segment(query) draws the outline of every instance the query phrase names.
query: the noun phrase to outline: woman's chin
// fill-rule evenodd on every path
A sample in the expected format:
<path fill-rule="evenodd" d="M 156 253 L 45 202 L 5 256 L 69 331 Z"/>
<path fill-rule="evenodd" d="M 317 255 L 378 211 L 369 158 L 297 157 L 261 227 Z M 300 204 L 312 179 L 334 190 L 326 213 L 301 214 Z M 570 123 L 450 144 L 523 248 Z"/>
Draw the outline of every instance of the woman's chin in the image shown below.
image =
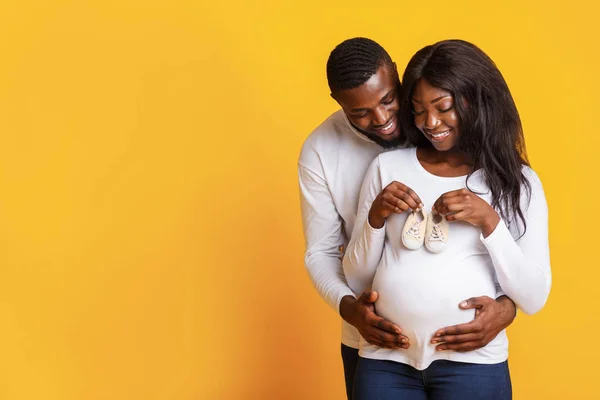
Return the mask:
<path fill-rule="evenodd" d="M 432 138 L 428 138 L 428 139 L 434 148 L 438 151 L 442 152 L 449 151 L 455 148 L 456 142 L 453 138 L 449 137 L 442 141 L 435 141 L 430 139 Z"/>

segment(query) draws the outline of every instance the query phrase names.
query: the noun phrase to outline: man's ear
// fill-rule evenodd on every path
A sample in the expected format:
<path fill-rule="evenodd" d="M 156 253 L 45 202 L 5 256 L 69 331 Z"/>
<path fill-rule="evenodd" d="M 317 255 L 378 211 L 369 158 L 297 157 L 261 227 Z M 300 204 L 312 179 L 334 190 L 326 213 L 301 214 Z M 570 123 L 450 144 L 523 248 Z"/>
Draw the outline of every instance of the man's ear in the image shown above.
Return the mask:
<path fill-rule="evenodd" d="M 339 94 L 341 93 L 333 91 L 330 93 L 330 97 L 336 101 L 336 102 L 340 103 Z"/>
<path fill-rule="evenodd" d="M 343 106 L 339 98 L 339 93 L 333 92 L 331 92 L 330 95 L 331 98 L 336 101 L 337 104 L 342 108 L 343 108 Z"/>

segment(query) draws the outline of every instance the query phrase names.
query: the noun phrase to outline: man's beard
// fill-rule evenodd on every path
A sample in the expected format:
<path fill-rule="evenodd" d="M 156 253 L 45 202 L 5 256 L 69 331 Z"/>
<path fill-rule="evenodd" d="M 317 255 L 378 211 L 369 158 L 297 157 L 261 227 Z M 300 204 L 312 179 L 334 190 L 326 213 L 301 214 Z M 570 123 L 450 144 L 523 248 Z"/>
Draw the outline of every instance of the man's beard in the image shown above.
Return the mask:
<path fill-rule="evenodd" d="M 362 130 L 355 126 L 355 129 L 364 136 L 370 140 L 374 142 L 380 146 L 385 149 L 390 149 L 398 147 L 405 143 L 405 139 L 401 132 L 397 137 L 396 137 L 391 140 L 386 140 L 374 134 L 366 132 Z"/>

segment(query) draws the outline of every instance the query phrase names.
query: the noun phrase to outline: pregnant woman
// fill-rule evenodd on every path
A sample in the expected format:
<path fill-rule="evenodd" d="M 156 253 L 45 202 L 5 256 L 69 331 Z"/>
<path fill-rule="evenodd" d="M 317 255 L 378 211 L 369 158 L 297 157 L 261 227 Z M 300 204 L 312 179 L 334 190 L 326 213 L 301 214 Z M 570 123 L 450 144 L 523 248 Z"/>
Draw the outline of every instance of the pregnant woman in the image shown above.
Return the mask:
<path fill-rule="evenodd" d="M 463 299 L 483 295 L 495 298 L 507 294 L 525 314 L 537 313 L 547 301 L 551 283 L 548 241 L 547 205 L 540 180 L 528 164 L 519 115 L 505 80 L 491 59 L 476 46 L 460 40 L 447 40 L 425 47 L 412 57 L 404 74 L 400 116 L 404 133 L 413 147 L 384 153 L 374 160 L 365 176 L 354 231 L 344 259 L 344 270 L 350 286 L 356 293 L 371 289 L 378 291 L 377 313 L 401 327 L 411 343 L 408 349 L 385 349 L 362 341 L 354 388 L 354 399 L 483 399 L 510 399 L 512 394 L 508 364 L 508 340 L 504 331 L 482 349 L 467 352 L 435 351 L 440 339 L 435 334 L 440 327 L 468 322 L 474 319 L 474 310 L 461 310 L 456 305 Z"/>

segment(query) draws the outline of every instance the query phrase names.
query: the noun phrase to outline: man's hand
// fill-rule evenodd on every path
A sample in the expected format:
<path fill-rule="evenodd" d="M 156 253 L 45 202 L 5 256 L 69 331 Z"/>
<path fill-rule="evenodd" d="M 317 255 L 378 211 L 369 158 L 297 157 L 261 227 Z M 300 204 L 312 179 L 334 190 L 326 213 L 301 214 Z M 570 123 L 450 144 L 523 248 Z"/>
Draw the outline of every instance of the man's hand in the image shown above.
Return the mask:
<path fill-rule="evenodd" d="M 431 341 L 432 345 L 440 343 L 436 348 L 437 351 L 446 350 L 452 350 L 460 352 L 472 351 L 483 347 L 493 340 L 500 332 L 512 323 L 516 315 L 516 308 L 513 302 L 507 296 L 502 296 L 495 300 L 486 296 L 474 297 L 460 303 L 459 307 L 462 309 L 476 309 L 474 320 L 468 323 L 443 328 L 437 331 Z"/>
<path fill-rule="evenodd" d="M 375 314 L 375 309 L 374 304 L 378 297 L 378 292 L 370 291 L 372 292 L 363 292 L 357 300 L 351 296 L 344 296 L 340 304 L 340 314 L 344 320 L 357 328 L 362 337 L 370 343 L 378 346 L 393 349 L 401 348 L 406 349 L 409 347 L 409 342 L 407 337 L 401 334 L 401 329 L 394 324 Z"/>

